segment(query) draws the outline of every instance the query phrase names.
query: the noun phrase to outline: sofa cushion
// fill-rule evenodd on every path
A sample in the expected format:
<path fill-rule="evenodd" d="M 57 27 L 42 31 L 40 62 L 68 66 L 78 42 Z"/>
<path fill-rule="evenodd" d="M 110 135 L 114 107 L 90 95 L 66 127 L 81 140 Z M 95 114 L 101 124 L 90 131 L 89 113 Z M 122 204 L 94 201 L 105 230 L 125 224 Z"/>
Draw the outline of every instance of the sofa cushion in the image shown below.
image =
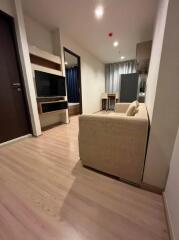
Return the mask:
<path fill-rule="evenodd" d="M 126 115 L 129 116 L 133 116 L 137 113 L 139 105 L 139 103 L 136 99 L 136 101 L 133 101 L 129 106 L 126 112 Z"/>

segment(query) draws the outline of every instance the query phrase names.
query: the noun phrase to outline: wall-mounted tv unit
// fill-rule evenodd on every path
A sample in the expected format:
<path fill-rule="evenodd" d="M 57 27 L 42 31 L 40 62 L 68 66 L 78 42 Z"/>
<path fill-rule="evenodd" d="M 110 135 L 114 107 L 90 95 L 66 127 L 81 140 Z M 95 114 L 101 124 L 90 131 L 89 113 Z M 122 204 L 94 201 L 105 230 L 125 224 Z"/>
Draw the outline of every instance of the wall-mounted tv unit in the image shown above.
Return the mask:
<path fill-rule="evenodd" d="M 37 97 L 59 97 L 66 96 L 65 77 L 60 76 L 44 72 L 35 70 L 35 79 L 36 87 Z"/>

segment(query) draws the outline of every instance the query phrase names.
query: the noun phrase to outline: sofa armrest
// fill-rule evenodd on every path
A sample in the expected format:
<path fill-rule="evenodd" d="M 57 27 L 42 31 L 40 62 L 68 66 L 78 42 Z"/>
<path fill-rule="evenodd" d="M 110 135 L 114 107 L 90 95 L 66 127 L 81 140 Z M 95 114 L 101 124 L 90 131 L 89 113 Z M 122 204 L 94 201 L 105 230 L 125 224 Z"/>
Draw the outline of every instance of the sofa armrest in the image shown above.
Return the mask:
<path fill-rule="evenodd" d="M 115 112 L 121 113 L 125 113 L 127 110 L 130 104 L 131 103 L 116 103 L 115 106 Z"/>
<path fill-rule="evenodd" d="M 144 163 L 146 147 L 148 132 L 148 119 L 141 119 L 133 117 L 121 116 L 123 117 L 112 116 L 90 115 L 84 115 L 79 117 L 79 148 L 80 158 L 83 164 L 84 165 L 89 166 L 101 171 L 126 179 L 133 182 L 138 183 L 141 181 Z"/>

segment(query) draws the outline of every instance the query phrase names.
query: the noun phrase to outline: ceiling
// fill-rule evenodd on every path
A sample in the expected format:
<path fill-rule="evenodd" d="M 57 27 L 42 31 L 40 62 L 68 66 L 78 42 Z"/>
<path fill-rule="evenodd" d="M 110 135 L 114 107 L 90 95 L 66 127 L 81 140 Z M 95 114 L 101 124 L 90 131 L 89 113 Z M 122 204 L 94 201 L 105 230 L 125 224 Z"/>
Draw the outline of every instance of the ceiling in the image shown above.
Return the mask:
<path fill-rule="evenodd" d="M 120 61 L 120 56 L 125 56 L 125 60 L 134 59 L 136 52 L 136 43 L 152 39 L 154 25 L 158 1 L 159 0 L 49 0 L 23 0 L 23 6 L 26 13 L 27 14 L 46 26 L 51 29 L 54 28 L 59 27 L 72 39 L 90 52 L 103 62 L 108 63 Z M 100 4 L 104 5 L 104 15 L 102 19 L 98 20 L 94 17 L 94 8 Z M 117 39 L 120 45 L 116 48 L 114 48 L 112 43 Z M 113 37 L 109 39 L 108 34 L 109 32 L 113 32 Z"/>

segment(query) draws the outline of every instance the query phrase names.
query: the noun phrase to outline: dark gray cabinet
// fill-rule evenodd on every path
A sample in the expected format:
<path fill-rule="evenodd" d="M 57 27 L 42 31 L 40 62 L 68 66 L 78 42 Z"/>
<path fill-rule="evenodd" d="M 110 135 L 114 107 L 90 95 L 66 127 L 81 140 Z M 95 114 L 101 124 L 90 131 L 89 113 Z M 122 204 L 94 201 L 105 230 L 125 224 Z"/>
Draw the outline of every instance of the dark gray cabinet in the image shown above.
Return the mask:
<path fill-rule="evenodd" d="M 121 81 L 120 98 L 120 102 L 132 102 L 136 100 L 138 96 L 138 84 L 139 74 L 137 73 L 134 73 L 130 74 L 122 74 L 121 77 Z"/>

